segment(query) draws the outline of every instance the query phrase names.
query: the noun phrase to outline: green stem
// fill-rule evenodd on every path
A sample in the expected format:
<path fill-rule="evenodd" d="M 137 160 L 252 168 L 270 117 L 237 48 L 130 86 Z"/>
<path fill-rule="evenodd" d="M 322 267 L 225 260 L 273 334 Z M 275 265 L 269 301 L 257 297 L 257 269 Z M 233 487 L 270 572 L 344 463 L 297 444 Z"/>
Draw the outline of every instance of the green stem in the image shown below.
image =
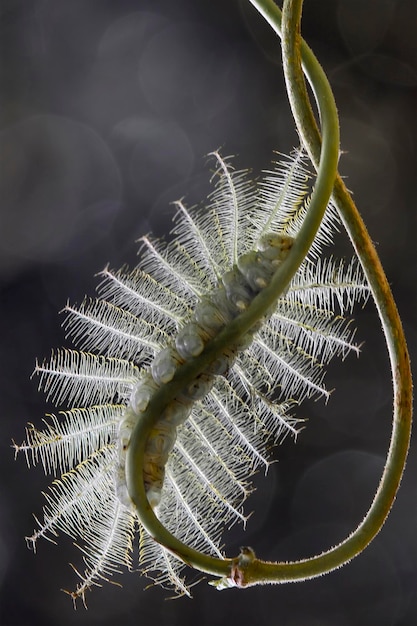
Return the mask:
<path fill-rule="evenodd" d="M 221 576 L 230 576 L 235 562 L 229 559 L 219 559 L 203 554 L 184 544 L 176 538 L 159 522 L 147 500 L 143 479 L 143 463 L 146 444 L 150 431 L 164 410 L 175 397 L 231 345 L 232 345 L 260 320 L 277 300 L 304 259 L 316 235 L 329 200 L 332 190 L 337 167 L 339 150 L 339 133 L 337 113 L 331 89 L 321 68 L 317 62 L 313 71 L 314 89 L 319 108 L 323 126 L 323 148 L 320 154 L 317 179 L 310 202 L 308 214 L 287 257 L 276 271 L 270 283 L 253 301 L 246 311 L 240 315 L 207 344 L 201 355 L 179 367 L 172 381 L 160 387 L 153 397 L 146 411 L 142 414 L 132 434 L 127 454 L 126 469 L 126 477 L 129 493 L 136 507 L 138 516 L 145 529 L 154 539 L 191 566 L 206 572 Z M 284 61 L 284 70 L 288 75 L 287 80 L 291 84 L 291 77 L 296 73 L 290 66 L 300 61 L 296 52 L 299 39 L 296 20 L 288 30 L 283 57 L 288 56 L 288 62 Z"/>
<path fill-rule="evenodd" d="M 364 224 L 341 178 L 337 173 L 333 195 L 334 201 L 366 274 L 382 325 L 388 349 L 393 380 L 394 403 L 391 441 L 383 474 L 372 504 L 361 524 L 345 541 L 322 555 L 301 561 L 289 563 L 266 563 L 254 559 L 245 570 L 245 584 L 255 584 L 261 582 L 286 582 L 314 577 L 330 571 L 345 563 L 361 552 L 372 540 L 382 527 L 394 501 L 402 476 L 407 456 L 411 432 L 412 412 L 412 382 L 410 365 L 406 343 L 399 315 L 380 261 Z M 295 115 L 298 130 L 313 163 L 317 167 L 321 149 L 321 137 L 313 114 L 304 82 L 299 78 L 292 82 L 292 93 L 297 103 Z M 268 0 L 251 0 L 252 4 L 261 12 L 277 33 L 281 36 L 281 13 L 273 2 Z M 304 70 L 310 81 L 314 86 L 314 67 L 317 62 L 309 47 L 303 42 L 301 47 Z"/>

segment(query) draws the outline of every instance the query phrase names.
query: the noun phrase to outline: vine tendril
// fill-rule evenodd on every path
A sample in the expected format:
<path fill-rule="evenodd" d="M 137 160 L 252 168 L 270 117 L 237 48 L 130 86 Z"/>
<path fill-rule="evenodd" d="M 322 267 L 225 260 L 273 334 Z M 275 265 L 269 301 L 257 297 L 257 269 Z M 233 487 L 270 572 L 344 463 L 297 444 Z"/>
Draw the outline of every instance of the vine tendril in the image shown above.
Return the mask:
<path fill-rule="evenodd" d="M 284 0 L 281 35 L 281 10 L 270 0 L 250 0 L 282 38 L 284 72 L 291 106 L 298 129 L 317 171 L 317 178 L 307 215 L 291 250 L 274 275 L 270 284 L 253 301 L 249 307 L 207 344 L 201 355 L 179 367 L 172 381 L 159 388 L 133 431 L 127 455 L 126 476 L 129 493 L 136 507 L 139 519 L 149 534 L 158 542 L 185 562 L 201 571 L 223 577 L 217 587 L 244 586 L 255 584 L 286 582 L 315 577 L 339 567 L 362 551 L 380 529 L 389 511 L 400 481 L 407 453 L 411 424 L 411 377 L 406 346 L 396 308 L 376 253 L 355 207 L 340 178 L 336 177 L 339 151 L 339 133 L 337 112 L 330 86 L 319 63 L 299 34 L 302 0 Z M 366 517 L 354 533 L 338 546 L 318 556 L 296 562 L 282 563 L 263 562 L 257 559 L 251 549 L 245 549 L 237 559 L 222 559 L 203 554 L 179 541 L 160 523 L 148 502 L 143 481 L 143 463 L 145 447 L 150 431 L 163 411 L 182 389 L 209 366 L 226 348 L 249 330 L 265 313 L 281 294 L 305 257 L 316 234 L 332 191 L 343 220 L 367 275 L 382 322 L 390 354 L 394 383 L 395 402 L 392 440 L 382 480 L 374 501 Z M 301 65 L 301 58 L 319 108 L 322 138 L 316 124 L 305 86 Z"/>

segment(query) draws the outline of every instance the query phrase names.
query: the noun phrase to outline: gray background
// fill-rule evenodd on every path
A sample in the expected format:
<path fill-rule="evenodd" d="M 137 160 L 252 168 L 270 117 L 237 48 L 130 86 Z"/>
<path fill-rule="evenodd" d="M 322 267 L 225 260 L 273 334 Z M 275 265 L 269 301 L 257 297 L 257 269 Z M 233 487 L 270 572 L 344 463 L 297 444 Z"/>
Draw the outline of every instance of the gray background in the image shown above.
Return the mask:
<path fill-rule="evenodd" d="M 81 563 L 79 552 L 62 536 L 58 547 L 42 542 L 35 557 L 26 549 L 23 537 L 33 530 L 32 512 L 41 514 L 41 490 L 49 484 L 41 469 L 28 471 L 23 457 L 14 462 L 10 439 L 22 440 L 26 421 L 38 423 L 48 408 L 30 376 L 35 362 L 65 343 L 58 313 L 68 299 L 73 303 L 93 294 L 98 280 L 93 276 L 108 263 L 113 267 L 136 263 L 136 238 L 149 231 L 160 234 L 169 232 L 173 201 L 185 195 L 189 204 L 203 199 L 209 189 L 205 154 L 221 146 L 224 154 L 237 154 L 236 165 L 259 172 L 268 166 L 274 149 L 285 153 L 298 144 L 283 88 L 279 42 L 247 2 L 211 0 L 3 0 L 0 6 L 0 286 L 1 290 L 0 397 L 0 622 L 2 626 L 92 625 L 277 624 L 284 626 L 411 626 L 417 622 L 417 457 L 414 445 L 397 503 L 383 531 L 365 553 L 339 572 L 303 584 L 217 592 L 204 582 L 194 587 L 194 599 L 165 600 L 170 594 L 154 587 L 144 591 L 147 581 L 133 572 L 119 577 L 124 589 L 109 584 L 87 596 L 89 609 L 73 611 L 71 600 L 58 589 L 74 587 L 75 577 L 67 562 Z M 411 352 L 416 358 L 416 25 L 415 0 L 306 0 L 303 32 L 327 71 L 335 92 L 341 120 L 343 154 L 340 165 L 377 246 L 402 314 Z M 252 545 L 264 559 L 295 559 L 321 551 L 343 538 L 361 518 L 377 486 L 390 433 L 390 383 L 385 350 L 372 304 L 357 312 L 358 340 L 364 341 L 362 356 L 330 367 L 327 387 L 337 389 L 326 407 L 321 401 L 302 404 L 298 413 L 310 419 L 296 446 L 288 439 L 277 453 L 278 460 L 247 506 L 255 511 L 245 534 L 237 528 L 226 536 L 227 554 L 234 555 L 242 544 Z M 339 237 L 337 255 L 351 255 L 345 237 Z"/>

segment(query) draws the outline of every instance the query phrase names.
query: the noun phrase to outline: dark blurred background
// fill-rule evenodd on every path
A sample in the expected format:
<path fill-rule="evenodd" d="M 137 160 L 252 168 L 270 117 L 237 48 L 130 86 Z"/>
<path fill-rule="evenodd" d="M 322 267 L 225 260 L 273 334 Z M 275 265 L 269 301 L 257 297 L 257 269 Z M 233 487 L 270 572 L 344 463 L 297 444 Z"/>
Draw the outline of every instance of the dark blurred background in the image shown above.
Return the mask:
<path fill-rule="evenodd" d="M 298 144 L 283 85 L 279 42 L 246 0 L 2 0 L 0 7 L 0 247 L 1 329 L 0 625 L 5 626 L 99 625 L 174 625 L 387 626 L 412 626 L 417 623 L 417 450 L 413 444 L 401 491 L 386 526 L 366 552 L 345 568 L 318 580 L 292 585 L 217 592 L 204 582 L 193 588 L 194 599 L 166 600 L 171 595 L 155 587 L 144 591 L 147 581 L 134 572 L 119 577 L 124 589 L 109 584 L 87 596 L 89 609 L 73 611 L 71 600 L 59 588 L 73 588 L 76 578 L 67 562 L 80 565 L 80 553 L 62 536 L 58 547 L 42 541 L 35 556 L 25 548 L 24 538 L 34 527 L 32 512 L 40 514 L 43 501 L 40 491 L 49 483 L 40 468 L 28 471 L 23 457 L 14 462 L 10 439 L 23 440 L 26 421 L 39 425 L 47 407 L 31 376 L 36 357 L 41 359 L 65 342 L 58 313 L 69 299 L 73 304 L 94 293 L 98 273 L 108 262 L 114 268 L 137 262 L 135 239 L 147 232 L 168 233 L 173 210 L 169 203 L 185 195 L 189 205 L 204 198 L 210 186 L 205 154 L 216 148 L 237 156 L 235 165 L 259 172 L 269 165 L 274 149 L 285 153 Z M 401 312 L 412 356 L 416 357 L 416 182 L 417 6 L 415 0 L 305 0 L 303 33 L 323 64 L 333 85 L 340 112 L 343 154 L 340 165 L 380 253 Z M 357 311 L 358 340 L 364 342 L 362 356 L 331 365 L 326 384 L 336 390 L 326 407 L 321 401 L 302 404 L 299 414 L 310 419 L 296 446 L 288 439 L 277 452 L 278 460 L 247 505 L 255 511 L 244 534 L 238 527 L 225 537 L 230 557 L 244 544 L 254 546 L 259 556 L 270 559 L 295 559 L 322 551 L 344 538 L 363 516 L 379 481 L 390 434 L 391 394 L 386 352 L 372 303 Z M 336 255 L 351 255 L 345 236 L 339 237 Z"/>

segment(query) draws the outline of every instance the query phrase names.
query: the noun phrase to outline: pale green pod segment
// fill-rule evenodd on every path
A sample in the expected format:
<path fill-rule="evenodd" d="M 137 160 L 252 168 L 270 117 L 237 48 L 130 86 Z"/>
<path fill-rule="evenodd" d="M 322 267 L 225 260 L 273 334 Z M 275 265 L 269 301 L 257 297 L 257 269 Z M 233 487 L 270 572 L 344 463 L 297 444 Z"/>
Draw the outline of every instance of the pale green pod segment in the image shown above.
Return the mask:
<path fill-rule="evenodd" d="M 181 357 L 185 360 L 192 357 L 197 356 L 204 350 L 204 344 L 202 329 L 196 324 L 191 322 L 179 331 L 175 341 L 175 347 Z"/>
<path fill-rule="evenodd" d="M 219 333 L 224 327 L 227 324 L 233 319 L 235 318 L 238 312 L 234 306 L 228 301 L 227 293 L 225 288 L 222 283 L 214 292 L 210 297 L 213 304 L 216 308 L 219 316 L 221 316 L 224 321 L 222 325 L 218 330 Z"/>
<path fill-rule="evenodd" d="M 181 401 L 177 399 L 171 402 L 166 408 L 163 412 L 161 418 L 165 422 L 171 424 L 176 427 L 184 423 L 191 413 L 192 409 L 192 403 L 188 401 Z"/>
<path fill-rule="evenodd" d="M 172 380 L 176 371 L 179 361 L 179 356 L 172 348 L 168 347 L 160 351 L 155 357 L 151 365 L 151 371 L 154 381 L 159 385 L 166 384 Z"/>
<path fill-rule="evenodd" d="M 119 422 L 117 441 L 117 458 L 118 462 L 115 471 L 115 478 L 116 494 L 121 504 L 128 508 L 133 508 L 133 503 L 128 492 L 126 482 L 126 457 L 132 432 L 138 420 L 138 415 L 129 406 L 125 412 L 123 419 Z"/>
<path fill-rule="evenodd" d="M 201 299 L 196 308 L 194 315 L 196 321 L 210 336 L 214 336 L 225 324 L 228 320 L 216 304 L 214 298 L 210 298 L 206 296 Z"/>
<path fill-rule="evenodd" d="M 255 251 L 251 251 L 239 257 L 237 265 L 239 270 L 252 290 L 256 292 L 266 287 L 274 271 L 274 268 L 271 262 L 262 257 L 261 253 Z"/>
<path fill-rule="evenodd" d="M 277 233 L 267 233 L 260 238 L 257 245 L 257 249 L 261 252 L 264 257 L 272 260 L 283 261 L 294 244 L 294 238 L 290 237 L 290 236 Z"/>
<path fill-rule="evenodd" d="M 127 448 L 129 444 L 131 433 L 137 422 L 138 415 L 129 408 L 127 408 L 123 420 L 120 422 L 118 430 L 118 448 L 119 460 L 125 457 Z"/>
<path fill-rule="evenodd" d="M 150 506 L 154 509 L 160 503 L 163 484 L 165 473 L 164 463 L 158 458 L 149 458 L 145 452 L 143 466 L 143 480 L 146 492 L 146 496 Z"/>
<path fill-rule="evenodd" d="M 189 401 L 194 402 L 199 400 L 203 398 L 210 390 L 213 384 L 213 377 L 203 373 L 197 377 L 186 387 L 181 391 L 180 398 L 184 398 Z"/>
<path fill-rule="evenodd" d="M 255 296 L 255 292 L 250 288 L 246 280 L 237 267 L 234 267 L 233 269 L 225 273 L 222 278 L 222 282 L 226 293 L 226 297 L 228 302 L 232 308 L 235 317 L 240 312 L 245 311 Z"/>
<path fill-rule="evenodd" d="M 115 472 L 115 487 L 116 495 L 121 504 L 125 507 L 133 510 L 134 506 L 132 500 L 130 496 L 127 488 L 126 479 L 125 466 L 117 465 Z"/>
<path fill-rule="evenodd" d="M 158 386 L 150 375 L 146 374 L 137 384 L 134 388 L 131 395 L 130 403 L 133 410 L 136 414 L 140 413 L 145 411 L 147 407 L 152 396 L 158 387 Z"/>
<path fill-rule="evenodd" d="M 146 446 L 145 453 L 149 459 L 153 459 L 157 458 L 161 461 L 165 463 L 169 454 L 176 442 L 176 427 L 164 420 L 159 420 L 151 431 Z"/>
<path fill-rule="evenodd" d="M 236 351 L 229 350 L 219 357 L 210 365 L 209 370 L 210 374 L 217 375 L 225 375 L 229 368 L 236 355 Z"/>
<path fill-rule="evenodd" d="M 162 494 L 161 491 L 162 487 L 163 486 L 159 487 L 155 485 L 151 485 L 147 490 L 147 499 L 152 509 L 156 509 L 160 503 Z"/>

